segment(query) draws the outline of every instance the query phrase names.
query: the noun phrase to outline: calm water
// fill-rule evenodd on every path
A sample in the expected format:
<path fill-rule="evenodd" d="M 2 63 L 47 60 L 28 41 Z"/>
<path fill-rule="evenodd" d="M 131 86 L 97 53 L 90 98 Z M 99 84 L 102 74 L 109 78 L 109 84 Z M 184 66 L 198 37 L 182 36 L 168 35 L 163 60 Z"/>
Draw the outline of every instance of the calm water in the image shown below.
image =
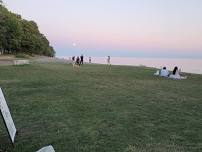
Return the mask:
<path fill-rule="evenodd" d="M 183 72 L 194 73 L 198 74 L 202 74 L 202 59 L 179 59 L 161 58 L 136 58 L 130 57 L 132 58 L 126 57 L 111 57 L 111 64 L 114 65 L 122 65 L 139 66 L 143 66 L 159 68 L 166 66 L 168 70 L 173 70 L 174 66 L 178 66 L 181 70 Z M 91 57 L 92 63 L 106 64 L 107 62 L 107 58 L 105 57 Z M 85 57 L 85 62 L 88 62 L 88 57 Z M 69 59 L 68 56 L 67 59 Z"/>

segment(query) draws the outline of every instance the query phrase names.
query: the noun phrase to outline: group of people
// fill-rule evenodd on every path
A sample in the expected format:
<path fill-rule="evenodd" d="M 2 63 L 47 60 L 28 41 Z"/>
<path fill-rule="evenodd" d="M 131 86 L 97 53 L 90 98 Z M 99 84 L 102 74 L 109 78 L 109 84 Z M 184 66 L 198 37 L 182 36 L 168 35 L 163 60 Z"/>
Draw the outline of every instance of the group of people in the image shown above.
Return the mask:
<path fill-rule="evenodd" d="M 78 65 L 79 66 L 84 64 L 84 55 L 80 55 L 82 56 L 76 56 L 78 57 L 73 56 L 72 59 L 70 56 L 70 60 L 72 61 L 73 66 L 76 65 Z M 92 61 L 91 57 L 89 57 L 89 63 L 93 62 Z"/>
<path fill-rule="evenodd" d="M 74 65 L 78 65 L 79 66 L 84 64 L 84 56 L 82 55 L 80 56 L 76 56 L 78 57 L 74 56 L 70 57 L 69 61 L 70 60 L 71 60 L 73 65 L 74 67 Z M 111 57 L 109 56 L 107 56 L 107 65 L 111 66 Z M 89 59 L 89 63 L 92 63 L 92 60 L 90 56 Z"/>
<path fill-rule="evenodd" d="M 84 56 L 82 55 L 79 57 L 78 55 L 77 57 L 73 56 L 72 59 L 72 64 L 74 65 L 78 65 L 79 66 L 84 64 Z"/>
<path fill-rule="evenodd" d="M 154 72 L 154 75 L 158 75 L 158 76 L 171 78 L 176 79 L 184 79 L 188 78 L 185 76 L 181 76 L 180 73 L 181 71 L 176 65 L 171 73 L 165 68 L 167 67 L 164 67 L 156 72 L 155 74 Z"/>

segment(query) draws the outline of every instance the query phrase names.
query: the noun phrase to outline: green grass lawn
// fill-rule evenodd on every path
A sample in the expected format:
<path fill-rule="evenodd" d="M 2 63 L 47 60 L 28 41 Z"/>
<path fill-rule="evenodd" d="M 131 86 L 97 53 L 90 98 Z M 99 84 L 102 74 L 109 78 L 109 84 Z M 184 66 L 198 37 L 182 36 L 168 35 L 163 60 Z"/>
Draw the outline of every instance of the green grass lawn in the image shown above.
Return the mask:
<path fill-rule="evenodd" d="M 188 80 L 174 80 L 163 78 L 153 76 L 154 69 L 141 67 L 113 66 L 110 68 L 104 65 L 86 65 L 80 68 L 74 68 L 70 65 L 66 64 L 35 64 L 24 66 L 0 66 L 0 86 L 3 91 L 17 129 L 19 132 L 16 138 L 14 149 L 11 145 L 5 128 L 2 119 L 0 119 L 0 151 L 17 152 L 34 152 L 44 146 L 52 144 L 57 152 L 178 152 L 191 151 L 198 152 L 202 151 L 202 75 L 187 74 Z"/>

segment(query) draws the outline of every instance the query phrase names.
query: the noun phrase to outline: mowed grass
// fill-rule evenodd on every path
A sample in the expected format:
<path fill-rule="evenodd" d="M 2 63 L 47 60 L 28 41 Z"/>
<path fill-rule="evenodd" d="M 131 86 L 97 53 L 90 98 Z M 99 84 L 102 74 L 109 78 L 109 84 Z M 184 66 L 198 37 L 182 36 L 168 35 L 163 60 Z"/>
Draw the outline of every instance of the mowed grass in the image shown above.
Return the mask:
<path fill-rule="evenodd" d="M 187 74 L 188 80 L 174 80 L 163 78 L 153 76 L 155 69 L 140 67 L 116 66 L 108 67 L 104 65 L 85 65 L 80 68 L 74 68 L 70 65 L 66 64 L 36 64 L 24 66 L 0 66 L 0 87 L 2 88 L 18 132 L 15 141 L 14 149 L 11 145 L 4 125 L 1 118 L 0 125 L 0 151 L 17 152 L 33 152 L 45 146 L 50 144 L 54 146 L 56 152 L 186 152 L 198 152 L 202 151 L 202 75 Z"/>

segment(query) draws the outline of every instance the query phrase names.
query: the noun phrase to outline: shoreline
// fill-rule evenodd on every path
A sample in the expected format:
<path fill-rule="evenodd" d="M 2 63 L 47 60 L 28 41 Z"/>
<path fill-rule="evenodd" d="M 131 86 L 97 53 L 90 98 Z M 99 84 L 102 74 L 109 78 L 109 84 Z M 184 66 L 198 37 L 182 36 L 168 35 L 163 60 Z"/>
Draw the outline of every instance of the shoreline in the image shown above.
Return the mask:
<path fill-rule="evenodd" d="M 73 62 L 68 58 L 70 57 L 52 57 L 40 56 L 36 56 L 28 58 L 17 58 L 13 55 L 0 55 L 0 66 L 7 65 L 13 65 L 13 61 L 16 60 L 28 60 L 32 63 L 37 64 L 37 63 L 41 64 L 46 63 L 65 63 L 70 64 Z M 111 61 L 112 65 L 122 66 L 143 67 L 155 69 L 159 69 L 164 66 L 163 65 L 161 66 L 160 63 L 158 63 L 158 59 L 139 58 L 135 58 L 131 57 L 130 58 L 120 57 L 112 57 Z M 92 57 L 92 63 L 89 63 L 91 64 L 106 65 L 105 60 L 107 59 L 104 57 Z M 189 70 L 184 70 L 183 68 L 182 73 L 184 73 L 197 74 L 202 75 L 202 68 L 201 71 L 193 70 L 191 72 L 190 68 Z M 153 61 L 153 62 L 151 62 L 151 65 L 147 65 L 140 63 L 142 62 L 146 61 L 144 60 L 151 61 Z M 152 65 L 154 62 L 154 60 L 156 60 L 157 64 L 160 65 L 159 67 Z M 85 57 L 84 60 L 85 64 L 89 64 L 88 61 L 86 59 L 89 57 Z M 117 60 L 117 59 L 121 59 L 123 60 L 130 59 L 129 62 L 123 61 L 125 62 Z M 131 60 L 137 61 L 138 59 L 138 62 L 134 64 Z M 172 71 L 171 67 L 167 69 L 170 71 Z M 175 61 L 177 59 L 167 59 L 169 60 L 173 60 Z M 183 59 L 181 60 L 185 61 L 188 59 Z M 160 61 L 165 59 L 159 59 Z M 199 60 L 197 59 L 193 59 L 197 61 Z M 190 59 L 187 60 L 191 61 Z M 179 58 L 178 61 L 180 60 Z M 181 67 L 180 65 L 179 67 Z"/>
<path fill-rule="evenodd" d="M 202 74 L 202 67 L 201 69 L 202 64 L 202 60 L 198 59 L 184 59 L 161 58 L 145 58 L 127 57 L 111 57 L 111 63 L 112 65 L 129 66 L 135 66 L 146 67 L 151 68 L 160 69 L 165 66 L 169 71 L 173 71 L 174 67 L 177 66 L 180 68 L 183 73 Z M 92 63 L 101 64 L 105 65 L 107 62 L 106 57 L 91 57 L 92 59 Z M 70 58 L 69 56 L 63 57 L 58 56 L 58 58 L 68 59 Z M 90 57 L 84 57 L 84 62 L 88 63 L 88 58 Z"/>

